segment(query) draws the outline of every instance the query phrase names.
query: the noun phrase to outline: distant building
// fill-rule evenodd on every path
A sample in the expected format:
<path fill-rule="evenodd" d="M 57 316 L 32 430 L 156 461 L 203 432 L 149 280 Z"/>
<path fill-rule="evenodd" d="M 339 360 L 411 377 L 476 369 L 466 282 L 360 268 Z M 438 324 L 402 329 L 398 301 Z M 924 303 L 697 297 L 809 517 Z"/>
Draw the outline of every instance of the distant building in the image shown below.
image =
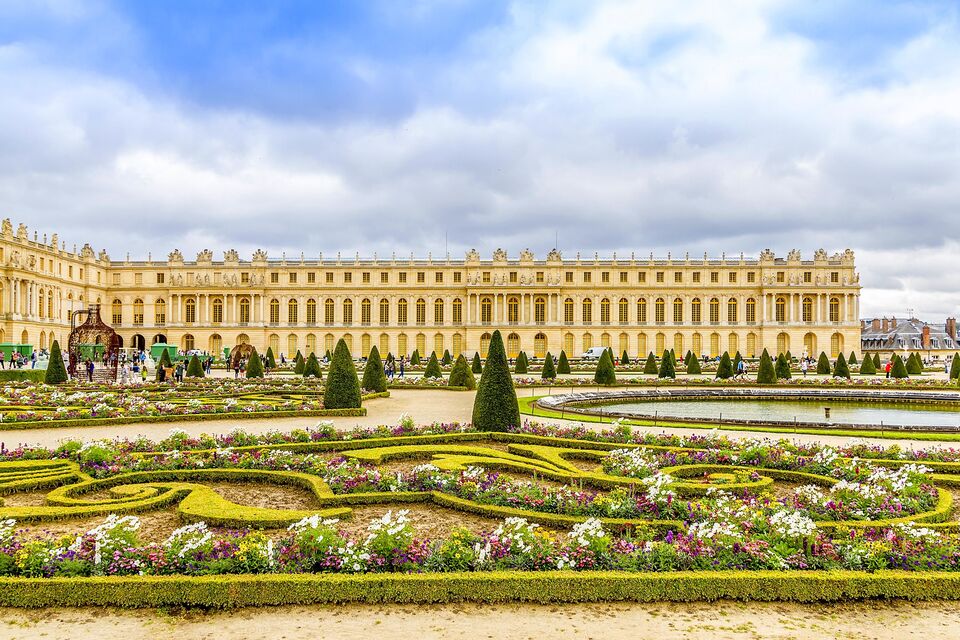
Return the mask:
<path fill-rule="evenodd" d="M 955 318 L 947 318 L 944 324 L 931 324 L 915 318 L 906 319 L 893 317 L 885 318 L 861 319 L 861 350 L 865 353 L 879 353 L 881 358 L 890 357 L 893 353 L 906 354 L 917 352 L 926 360 L 935 360 L 949 358 L 960 349 L 960 344 L 957 339 L 957 326 Z"/>

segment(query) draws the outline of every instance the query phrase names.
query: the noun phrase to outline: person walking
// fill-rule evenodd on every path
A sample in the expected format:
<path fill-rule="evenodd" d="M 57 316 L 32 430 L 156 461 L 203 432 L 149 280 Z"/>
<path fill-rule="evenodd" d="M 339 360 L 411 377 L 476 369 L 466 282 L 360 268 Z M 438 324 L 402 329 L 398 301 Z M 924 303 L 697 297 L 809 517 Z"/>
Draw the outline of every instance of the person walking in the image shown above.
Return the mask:
<path fill-rule="evenodd" d="M 4 352 L 0 351 L 0 369 L 5 369 L 5 356 Z"/>
<path fill-rule="evenodd" d="M 886 378 L 890 378 L 892 366 L 892 361 L 890 360 L 889 359 L 885 366 L 885 368 Z"/>
<path fill-rule="evenodd" d="M 86 366 L 88 378 L 88 382 L 93 382 L 93 379 L 95 366 L 92 359 L 87 359 Z"/>
<path fill-rule="evenodd" d="M 405 366 L 405 356 L 401 356 L 399 368 L 399 378 L 403 379 L 404 378 Z"/>
<path fill-rule="evenodd" d="M 801 371 L 803 376 L 806 377 L 808 368 L 808 364 L 807 359 L 803 358 L 802 357 L 800 364 Z"/>

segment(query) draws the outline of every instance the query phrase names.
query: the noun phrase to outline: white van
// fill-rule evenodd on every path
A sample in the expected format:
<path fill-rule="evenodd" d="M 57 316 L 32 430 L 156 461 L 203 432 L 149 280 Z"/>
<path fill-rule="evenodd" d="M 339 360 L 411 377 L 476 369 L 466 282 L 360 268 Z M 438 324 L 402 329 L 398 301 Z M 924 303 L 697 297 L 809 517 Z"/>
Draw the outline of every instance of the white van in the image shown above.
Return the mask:
<path fill-rule="evenodd" d="M 581 359 L 588 360 L 599 360 L 602 355 L 604 351 L 608 349 L 607 347 L 598 346 L 592 347 L 582 354 Z"/>

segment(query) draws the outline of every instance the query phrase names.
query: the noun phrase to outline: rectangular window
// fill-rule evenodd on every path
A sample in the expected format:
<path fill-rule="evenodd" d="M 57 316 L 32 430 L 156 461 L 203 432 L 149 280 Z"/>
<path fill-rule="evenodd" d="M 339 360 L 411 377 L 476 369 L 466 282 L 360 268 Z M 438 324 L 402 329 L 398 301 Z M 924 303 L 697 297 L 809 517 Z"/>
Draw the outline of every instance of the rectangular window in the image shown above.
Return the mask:
<path fill-rule="evenodd" d="M 756 273 L 751 271 L 747 273 L 747 282 L 750 283 L 755 283 L 756 279 Z"/>
<path fill-rule="evenodd" d="M 784 283 L 785 281 L 785 272 L 781 271 L 778 271 L 776 277 L 776 282 L 779 283 Z"/>
<path fill-rule="evenodd" d="M 241 272 L 241 283 L 246 284 L 248 284 L 250 280 L 249 276 L 249 272 Z"/>
<path fill-rule="evenodd" d="M 112 275 L 113 285 L 120 285 L 121 281 L 121 275 L 122 274 L 116 273 Z"/>
<path fill-rule="evenodd" d="M 141 273 L 136 273 L 135 276 L 135 285 L 139 286 L 143 284 L 143 274 Z"/>
<path fill-rule="evenodd" d="M 574 281 L 574 273 L 569 271 L 565 273 L 565 282 L 571 285 Z"/>
<path fill-rule="evenodd" d="M 736 283 L 737 281 L 737 273 L 735 272 L 729 272 L 728 277 L 728 282 L 731 283 Z"/>
<path fill-rule="evenodd" d="M 678 271 L 674 273 L 674 282 L 677 283 L 682 283 L 683 279 L 682 277 L 683 273 Z"/>
<path fill-rule="evenodd" d="M 628 272 L 622 270 L 619 274 L 619 282 L 622 284 L 627 284 L 628 282 Z"/>
<path fill-rule="evenodd" d="M 584 272 L 583 275 L 583 282 L 586 283 L 590 283 L 592 280 L 592 273 L 590 272 Z"/>
<path fill-rule="evenodd" d="M 701 273 L 699 272 L 693 272 L 692 277 L 692 279 L 693 283 L 697 284 L 701 282 Z"/>
<path fill-rule="evenodd" d="M 325 280 L 326 284 L 333 284 L 334 282 L 334 273 L 332 272 L 325 272 Z"/>
<path fill-rule="evenodd" d="M 656 282 L 659 283 L 664 283 L 665 277 L 665 272 L 661 271 L 657 271 L 659 272 L 656 272 Z"/>
<path fill-rule="evenodd" d="M 347 284 L 351 284 L 352 282 L 352 272 L 346 272 L 343 274 L 344 278 L 344 283 Z"/>
<path fill-rule="evenodd" d="M 638 272 L 638 282 L 641 283 L 646 283 L 646 272 Z"/>
<path fill-rule="evenodd" d="M 289 284 L 297 284 L 298 275 L 294 272 L 295 273 L 289 273 Z"/>
<path fill-rule="evenodd" d="M 443 272 L 436 272 L 435 275 L 435 283 L 440 284 L 442 284 L 444 279 L 443 276 Z"/>
<path fill-rule="evenodd" d="M 833 271 L 835 272 L 831 272 L 831 283 L 835 283 L 833 284 L 839 283 L 839 272 Z"/>
<path fill-rule="evenodd" d="M 610 273 L 606 271 L 602 272 L 601 273 L 601 283 L 606 284 L 610 283 Z"/>
<path fill-rule="evenodd" d="M 277 272 L 271 272 L 270 277 L 270 283 L 273 284 L 278 284 L 279 282 L 279 273 Z"/>
<path fill-rule="evenodd" d="M 417 272 L 417 284 L 421 284 L 425 283 L 425 272 Z"/>
<path fill-rule="evenodd" d="M 803 275 L 803 282 L 806 283 L 811 283 L 812 281 L 812 272 L 808 271 L 805 271 Z"/>
<path fill-rule="evenodd" d="M 509 282 L 514 284 L 518 282 L 518 274 L 516 271 L 512 271 L 510 272 L 509 273 Z"/>
<path fill-rule="evenodd" d="M 316 282 L 316 273 L 314 272 L 309 272 L 307 275 L 307 280 L 308 284 L 315 284 Z"/>
<path fill-rule="evenodd" d="M 719 283 L 719 272 L 713 271 L 711 272 L 710 273 L 710 283 L 715 284 Z"/>
<path fill-rule="evenodd" d="M 165 280 L 165 274 L 163 273 L 157 273 L 156 276 L 156 280 L 157 284 L 164 284 Z M 82 274 L 81 272 L 81 276 L 82 278 Z"/>
<path fill-rule="evenodd" d="M 362 272 L 362 283 L 365 284 L 370 284 L 371 281 L 370 272 Z"/>
<path fill-rule="evenodd" d="M 488 271 L 486 271 L 482 273 L 482 282 L 485 283 L 490 283 L 491 281 L 491 273 Z"/>
<path fill-rule="evenodd" d="M 399 275 L 399 283 L 404 284 L 407 282 L 407 273 L 405 272 L 400 272 Z"/>
<path fill-rule="evenodd" d="M 460 272 L 454 272 L 453 275 L 453 280 L 455 284 L 458 284 L 462 282 L 462 273 Z"/>
<path fill-rule="evenodd" d="M 380 272 L 380 283 L 383 284 L 388 284 L 389 282 L 389 272 Z"/>
<path fill-rule="evenodd" d="M 537 272 L 536 273 L 536 282 L 539 283 L 543 283 L 545 275 L 543 271 L 539 271 Z"/>

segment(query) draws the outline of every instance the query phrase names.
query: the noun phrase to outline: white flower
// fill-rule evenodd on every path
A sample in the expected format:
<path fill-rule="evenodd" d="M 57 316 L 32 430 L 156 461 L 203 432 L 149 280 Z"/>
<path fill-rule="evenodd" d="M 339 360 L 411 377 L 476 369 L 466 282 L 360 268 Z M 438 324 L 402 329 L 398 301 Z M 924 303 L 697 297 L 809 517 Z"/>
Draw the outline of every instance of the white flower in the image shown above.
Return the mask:
<path fill-rule="evenodd" d="M 805 537 L 812 535 L 816 528 L 814 521 L 804 514 L 798 511 L 784 510 L 775 511 L 770 518 L 770 525 L 773 530 L 783 536 L 792 538 Z"/>

